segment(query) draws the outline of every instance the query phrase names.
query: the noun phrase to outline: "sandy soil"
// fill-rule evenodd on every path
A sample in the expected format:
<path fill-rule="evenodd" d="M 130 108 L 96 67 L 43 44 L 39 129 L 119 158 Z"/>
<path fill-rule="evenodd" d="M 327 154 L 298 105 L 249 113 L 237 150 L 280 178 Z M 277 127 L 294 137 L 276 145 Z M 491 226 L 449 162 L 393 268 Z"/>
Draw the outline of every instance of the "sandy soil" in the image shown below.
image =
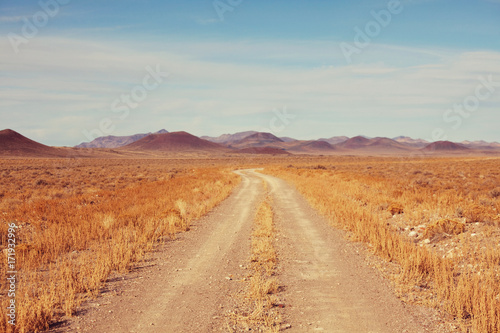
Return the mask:
<path fill-rule="evenodd" d="M 239 171 L 243 181 L 230 197 L 205 217 L 194 223 L 190 231 L 167 243 L 130 274 L 111 278 L 101 298 L 85 303 L 80 314 L 51 328 L 52 332 L 212 332 L 227 331 L 225 314 L 238 303 L 237 295 L 242 292 L 250 256 L 250 235 L 257 206 L 265 196 L 262 179 L 266 181 L 273 199 L 277 233 L 276 243 L 279 259 L 279 280 L 283 288 L 280 297 L 284 302 L 283 314 L 288 332 L 324 331 L 331 332 L 446 332 L 444 326 L 439 324 L 433 312 L 422 308 L 404 305 L 394 294 L 387 283 L 375 269 L 369 267 L 361 246 L 347 242 L 341 232 L 333 228 L 309 206 L 305 200 L 285 181 L 250 170 Z"/>

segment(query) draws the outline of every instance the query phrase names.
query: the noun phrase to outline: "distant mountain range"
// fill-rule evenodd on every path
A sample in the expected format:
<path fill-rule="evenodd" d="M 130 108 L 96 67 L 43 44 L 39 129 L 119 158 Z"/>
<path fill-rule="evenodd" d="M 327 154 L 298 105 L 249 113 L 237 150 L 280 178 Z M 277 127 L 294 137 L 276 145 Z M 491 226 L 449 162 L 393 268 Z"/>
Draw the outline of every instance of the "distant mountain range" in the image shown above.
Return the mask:
<path fill-rule="evenodd" d="M 333 136 L 335 137 L 327 138 L 320 138 L 319 141 L 322 141 L 327 142 L 333 145 L 334 144 L 342 143 L 343 142 L 348 140 L 350 138 L 346 136 Z"/>
<path fill-rule="evenodd" d="M 224 134 L 220 136 L 216 137 L 202 136 L 199 138 L 209 141 L 222 144 L 230 144 L 243 139 L 251 135 L 258 133 L 257 131 L 244 131 L 246 132 L 241 132 L 233 134 Z"/>
<path fill-rule="evenodd" d="M 405 136 L 400 136 L 393 138 L 393 140 L 406 145 L 415 147 L 420 148 L 424 147 L 430 143 L 428 141 L 420 139 L 415 139 Z"/>
<path fill-rule="evenodd" d="M 488 142 L 484 141 L 480 140 L 482 141 L 465 141 L 459 142 L 463 145 L 470 148 L 477 149 L 485 149 L 500 148 L 500 143 L 496 142 Z"/>
<path fill-rule="evenodd" d="M 80 157 L 107 156 L 112 157 L 146 155 L 151 154 L 155 156 L 172 153 L 239 154 L 270 154 L 274 155 L 297 154 L 326 155 L 338 154 L 379 155 L 402 155 L 419 151 L 428 154 L 500 154 L 500 144 L 496 142 L 490 143 L 483 141 L 466 141 L 458 143 L 447 141 L 429 142 L 402 136 L 391 139 L 383 137 L 372 138 L 361 136 L 351 138 L 340 136 L 316 140 L 298 140 L 291 138 L 281 138 L 270 133 L 251 131 L 223 135 L 218 137 L 198 137 L 185 132 L 176 132 L 170 133 L 164 129 L 155 133 L 139 134 L 128 136 L 109 136 L 97 138 L 91 142 L 81 144 L 73 148 L 47 146 L 27 138 L 12 130 L 7 129 L 0 132 L 0 156 L 51 157 Z"/>
<path fill-rule="evenodd" d="M 90 142 L 84 142 L 74 147 L 77 148 L 116 148 L 124 146 L 139 140 L 151 134 L 160 134 L 169 133 L 164 129 L 154 133 L 148 133 L 136 134 L 128 136 L 109 136 L 99 137 Z"/>
<path fill-rule="evenodd" d="M 266 133 L 254 131 L 245 131 L 232 134 L 224 134 L 217 137 L 201 136 L 200 139 L 216 143 L 233 148 L 237 148 L 242 149 L 250 147 L 261 147 L 268 146 L 300 152 L 319 150 L 360 149 L 378 149 L 391 147 L 395 149 L 404 150 L 411 148 L 423 148 L 432 143 L 422 139 L 416 139 L 406 136 L 399 136 L 391 139 L 387 138 L 372 138 L 365 136 L 358 136 L 351 138 L 344 136 L 336 136 L 307 141 L 299 140 L 289 137 L 278 137 L 270 133 Z M 78 148 L 117 148 L 122 147 L 141 139 L 151 134 L 164 134 L 169 132 L 164 129 L 154 133 L 148 133 L 136 134 L 128 136 L 107 136 L 97 138 L 91 142 L 85 142 L 74 147 Z M 457 143 L 465 147 L 475 149 L 482 149 L 486 150 L 500 148 L 500 143 L 495 142 L 491 143 L 484 141 L 465 141 Z M 331 146 L 324 145 L 325 142 Z"/>

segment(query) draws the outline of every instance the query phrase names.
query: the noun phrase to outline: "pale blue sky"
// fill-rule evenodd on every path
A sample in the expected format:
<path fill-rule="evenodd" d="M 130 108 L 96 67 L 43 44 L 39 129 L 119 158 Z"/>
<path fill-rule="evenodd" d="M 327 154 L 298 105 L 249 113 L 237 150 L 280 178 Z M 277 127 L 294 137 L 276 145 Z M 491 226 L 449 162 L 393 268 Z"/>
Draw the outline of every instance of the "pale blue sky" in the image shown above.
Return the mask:
<path fill-rule="evenodd" d="M 166 129 L 170 131 L 184 130 L 197 135 L 217 135 L 246 130 L 271 130 L 277 135 L 306 139 L 342 135 L 393 136 L 404 135 L 431 140 L 443 139 L 500 141 L 500 1 L 474 0 L 354 1 L 256 0 L 184 1 L 112 0 L 102 1 L 55 0 L 29 1 L 0 0 L 0 128 L 11 128 L 35 140 L 52 145 L 75 145 L 97 135 L 122 135 Z"/>

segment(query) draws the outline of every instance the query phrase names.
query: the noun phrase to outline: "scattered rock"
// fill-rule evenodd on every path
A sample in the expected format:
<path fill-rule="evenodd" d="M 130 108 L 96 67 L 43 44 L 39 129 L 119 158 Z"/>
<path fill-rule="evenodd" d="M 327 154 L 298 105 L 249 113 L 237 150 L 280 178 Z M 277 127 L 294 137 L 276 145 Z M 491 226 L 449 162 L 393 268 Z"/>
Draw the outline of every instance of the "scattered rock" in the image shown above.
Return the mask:
<path fill-rule="evenodd" d="M 426 230 L 427 226 L 424 224 L 420 225 L 415 228 L 416 231 L 420 233 L 424 233 Z"/>

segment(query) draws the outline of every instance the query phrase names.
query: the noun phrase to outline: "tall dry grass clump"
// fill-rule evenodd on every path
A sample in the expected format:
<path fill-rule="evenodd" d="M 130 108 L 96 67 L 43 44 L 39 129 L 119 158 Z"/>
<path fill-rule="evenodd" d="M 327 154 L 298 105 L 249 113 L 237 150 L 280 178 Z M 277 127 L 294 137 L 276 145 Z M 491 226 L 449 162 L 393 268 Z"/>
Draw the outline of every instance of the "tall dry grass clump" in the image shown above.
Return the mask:
<path fill-rule="evenodd" d="M 191 221 L 204 215 L 227 196 L 239 181 L 238 177 L 226 169 L 208 168 L 188 168 L 171 170 L 173 162 L 162 160 L 154 162 L 114 161 L 107 171 L 109 175 L 105 179 L 107 161 L 92 161 L 74 169 L 65 193 L 60 196 L 51 194 L 58 189 L 34 188 L 26 186 L 22 174 L 18 174 L 17 185 L 24 193 L 24 200 L 12 201 L 8 199 L 23 197 L 17 192 L 5 191 L 0 206 L 0 248 L 7 247 L 7 223 L 13 222 L 18 226 L 16 264 L 18 282 L 16 295 L 17 317 L 15 326 L 8 324 L 6 318 L 7 296 L 5 283 L 1 288 L 0 331 L 11 332 L 41 331 L 63 316 L 72 316 L 84 300 L 89 297 L 96 297 L 112 272 L 126 272 L 158 243 L 173 238 L 177 232 L 188 230 Z M 119 186 L 110 186 L 106 180 L 114 179 L 120 182 L 121 176 L 129 180 L 130 184 Z M 4 282 L 7 272 L 6 256 L 1 257 L 0 277 Z M 46 184 L 59 183 L 53 168 L 47 178 Z M 38 174 L 45 174 L 43 162 L 35 161 L 32 167 L 36 169 Z M 96 178 L 101 182 L 93 184 Z M 11 166 L 11 175 L 15 169 Z"/>
<path fill-rule="evenodd" d="M 273 214 L 271 206 L 271 198 L 267 197 L 263 203 L 259 206 L 255 219 L 255 226 L 252 234 L 251 243 L 251 262 L 250 266 L 251 270 L 243 303 L 240 312 L 234 313 L 230 316 L 228 327 L 230 331 L 240 331 L 237 329 L 250 330 L 254 330 L 260 332 L 278 332 L 282 321 L 280 311 L 280 304 L 277 295 L 279 291 L 279 284 L 276 273 L 278 258 L 273 242 L 275 232 L 274 227 Z"/>
<path fill-rule="evenodd" d="M 374 252 L 388 261 L 398 264 L 399 272 L 397 279 L 401 295 L 407 299 L 444 309 L 462 325 L 463 329 L 475 332 L 500 332 L 500 263 L 499 200 L 491 196 L 490 186 L 495 188 L 500 178 L 497 159 L 492 161 L 476 160 L 436 159 L 408 161 L 397 161 L 385 159 L 368 159 L 364 161 L 358 158 L 341 161 L 332 160 L 329 167 L 312 169 L 309 165 L 269 168 L 267 172 L 285 179 L 294 184 L 313 206 L 326 216 L 333 224 L 351 231 L 355 240 L 367 243 Z M 455 174 L 454 170 L 462 170 L 460 175 Z M 418 290 L 422 293 L 413 295 L 414 290 Z"/>

